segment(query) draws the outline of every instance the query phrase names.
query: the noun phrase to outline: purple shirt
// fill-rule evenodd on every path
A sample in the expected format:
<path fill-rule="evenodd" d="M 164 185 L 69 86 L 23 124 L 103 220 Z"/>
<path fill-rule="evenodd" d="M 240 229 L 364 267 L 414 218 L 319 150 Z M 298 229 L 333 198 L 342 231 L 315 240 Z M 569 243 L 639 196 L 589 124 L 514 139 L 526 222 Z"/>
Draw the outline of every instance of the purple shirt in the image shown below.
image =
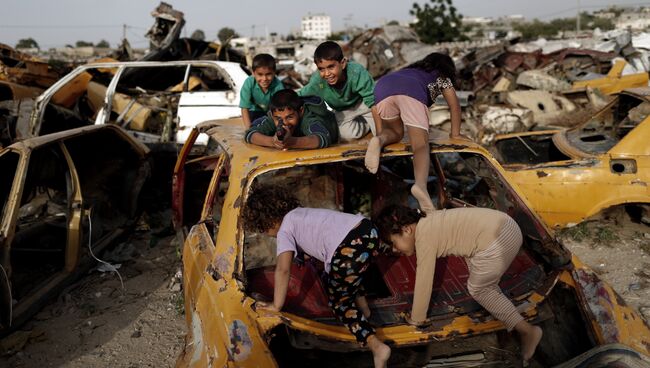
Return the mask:
<path fill-rule="evenodd" d="M 388 97 L 396 95 L 405 95 L 413 98 L 423 103 L 428 107 L 432 105 L 434 101 L 431 96 L 432 88 L 439 76 L 438 72 L 434 71 L 430 73 L 417 68 L 406 68 L 390 73 L 380 78 L 377 82 L 374 91 L 376 104 Z"/>
<path fill-rule="evenodd" d="M 292 250 L 295 258 L 298 248 L 308 255 L 322 261 L 325 265 L 325 271 L 329 272 L 331 259 L 336 250 L 351 230 L 355 228 L 365 217 L 326 209 L 304 208 L 299 207 L 285 214 L 277 235 L 277 255 Z"/>

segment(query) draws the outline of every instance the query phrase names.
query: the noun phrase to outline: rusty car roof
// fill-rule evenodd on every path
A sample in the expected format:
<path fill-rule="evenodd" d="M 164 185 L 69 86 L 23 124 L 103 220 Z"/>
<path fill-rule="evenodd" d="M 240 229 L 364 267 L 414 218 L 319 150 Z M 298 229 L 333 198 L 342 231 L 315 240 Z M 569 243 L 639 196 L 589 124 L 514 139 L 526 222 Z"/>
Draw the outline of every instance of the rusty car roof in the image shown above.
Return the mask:
<path fill-rule="evenodd" d="M 254 160 L 258 163 L 280 163 L 289 161 L 319 159 L 330 157 L 363 156 L 365 152 L 370 139 L 369 135 L 363 138 L 349 142 L 338 143 L 326 148 L 318 149 L 280 151 L 276 149 L 258 146 L 244 142 L 244 129 L 240 118 L 232 118 L 234 119 L 214 120 L 206 121 L 197 125 L 199 131 L 207 134 L 213 139 L 234 159 L 238 161 L 250 161 Z M 485 155 L 491 156 L 483 147 L 473 142 L 456 139 L 430 139 L 431 149 L 452 150 L 463 150 L 478 151 Z M 393 144 L 385 148 L 385 152 L 393 152 L 410 151 L 410 143 L 404 141 Z"/>

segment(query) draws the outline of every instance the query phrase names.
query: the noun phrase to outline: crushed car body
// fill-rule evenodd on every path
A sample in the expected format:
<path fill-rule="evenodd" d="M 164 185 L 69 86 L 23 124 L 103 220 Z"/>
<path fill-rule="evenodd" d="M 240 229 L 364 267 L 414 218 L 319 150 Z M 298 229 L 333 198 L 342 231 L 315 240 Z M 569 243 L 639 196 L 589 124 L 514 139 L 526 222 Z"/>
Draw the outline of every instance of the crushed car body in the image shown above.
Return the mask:
<path fill-rule="evenodd" d="M 618 94 L 601 109 L 577 127 L 569 129 L 549 130 L 510 134 L 497 137 L 492 150 L 495 156 L 505 169 L 507 178 L 516 184 L 548 226 L 561 227 L 573 225 L 610 207 L 628 204 L 650 204 L 650 146 L 647 142 L 650 132 L 650 88 L 626 89 Z"/>
<path fill-rule="evenodd" d="M 193 126 L 204 120 L 235 117 L 241 115 L 239 106 L 240 90 L 248 74 L 239 64 L 230 62 L 193 60 L 189 61 L 149 62 L 110 62 L 89 64 L 80 66 L 54 84 L 36 99 L 30 122 L 30 132 L 34 137 L 86 125 L 114 123 L 128 130 L 145 143 L 183 143 Z"/>
<path fill-rule="evenodd" d="M 292 266 L 285 309 L 278 313 L 256 310 L 256 301 L 270 301 L 274 284 L 275 240 L 262 234 L 244 232 L 240 215 L 251 189 L 260 183 L 290 187 L 304 206 L 336 209 L 371 216 L 387 204 L 414 201 L 407 194 L 413 179 L 410 146 L 400 143 L 386 147 L 378 176 L 368 173 L 363 163 L 367 141 L 357 141 L 317 150 L 281 151 L 244 144 L 240 119 L 204 122 L 195 128 L 181 151 L 174 171 L 173 188 L 174 224 L 183 246 L 185 309 L 188 331 L 183 352 L 177 362 L 177 367 L 225 366 L 264 367 L 306 364 L 313 366 L 363 366 L 370 362 L 353 337 L 329 310 L 321 279 L 323 264 L 312 259 Z M 592 271 L 554 238 L 514 185 L 510 185 L 501 166 L 482 148 L 466 141 L 432 140 L 429 192 L 440 209 L 467 206 L 490 207 L 509 213 L 518 223 L 524 233 L 524 245 L 499 285 L 528 320 L 541 325 L 545 333 L 534 360 L 544 366 L 563 364 L 568 368 L 624 349 L 641 362 L 648 363 L 650 330 L 641 317 Z M 466 288 L 468 272 L 462 257 L 439 258 L 429 312 L 431 325 L 421 330 L 404 322 L 403 313 L 410 310 L 414 284 L 415 258 L 409 257 L 380 256 L 371 267 L 364 285 L 378 335 L 393 348 L 390 364 L 407 367 L 441 363 L 445 358 L 474 359 L 479 363 L 506 366 L 519 363 L 517 356 L 507 349 L 513 342 L 500 322 L 491 317 L 469 295 Z M 193 144 L 199 136 L 208 136 L 208 145 L 199 146 Z"/>
<path fill-rule="evenodd" d="M 84 127 L 24 140 L 0 150 L 0 207 L 3 211 L 0 227 L 0 335 L 21 324 L 50 298 L 87 271 L 94 262 L 91 258 L 91 253 L 98 254 L 133 224 L 139 214 L 139 194 L 150 173 L 147 148 L 116 125 Z"/>

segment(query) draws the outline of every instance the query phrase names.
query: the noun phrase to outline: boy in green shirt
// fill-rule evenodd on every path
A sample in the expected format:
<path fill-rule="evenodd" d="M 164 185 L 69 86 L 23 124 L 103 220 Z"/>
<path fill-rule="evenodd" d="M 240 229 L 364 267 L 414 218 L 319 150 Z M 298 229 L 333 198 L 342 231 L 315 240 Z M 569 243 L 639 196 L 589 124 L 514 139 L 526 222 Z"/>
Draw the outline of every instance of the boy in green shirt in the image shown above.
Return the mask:
<path fill-rule="evenodd" d="M 314 58 L 318 71 L 312 75 L 307 85 L 300 90 L 299 94 L 303 96 L 312 95 L 320 96 L 334 110 L 339 129 L 341 140 L 351 140 L 361 138 L 370 130 L 376 135 L 377 133 L 375 127 L 380 127 L 380 119 L 375 107 L 374 90 L 374 82 L 368 71 L 362 65 L 348 61 L 343 56 L 343 51 L 337 43 L 331 41 L 327 41 L 320 44 L 315 51 Z"/>
<path fill-rule="evenodd" d="M 266 115 L 271 96 L 276 92 L 284 89 L 282 82 L 275 76 L 276 68 L 276 61 L 270 54 L 258 54 L 253 58 L 252 68 L 253 74 L 246 79 L 240 91 L 240 106 L 242 113 L 242 119 L 246 130 L 251 126 L 251 122 Z"/>
<path fill-rule="evenodd" d="M 301 97 L 293 90 L 285 89 L 274 94 L 271 98 L 269 112 L 265 117 L 255 120 L 244 136 L 246 142 L 261 146 L 285 150 L 290 148 L 303 149 L 325 148 L 338 141 L 338 130 L 334 114 L 327 109 L 322 99 L 317 96 L 307 96 Z"/>

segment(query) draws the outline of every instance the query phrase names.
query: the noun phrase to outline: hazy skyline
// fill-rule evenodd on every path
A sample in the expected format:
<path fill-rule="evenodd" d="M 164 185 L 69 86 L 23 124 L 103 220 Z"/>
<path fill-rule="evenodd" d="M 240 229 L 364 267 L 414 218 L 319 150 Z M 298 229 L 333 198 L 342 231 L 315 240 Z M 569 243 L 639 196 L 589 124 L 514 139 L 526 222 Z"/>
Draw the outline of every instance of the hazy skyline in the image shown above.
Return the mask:
<path fill-rule="evenodd" d="M 20 38 L 33 37 L 42 48 L 59 47 L 81 40 L 95 43 L 105 38 L 113 47 L 121 40 L 124 24 L 128 25 L 126 35 L 133 47 L 146 47 L 148 43 L 144 35 L 153 22 L 150 12 L 159 4 L 159 0 L 115 0 L 111 1 L 85 0 L 60 0 L 56 1 L 28 0 L 8 1 L 0 15 L 0 42 L 14 46 Z M 391 20 L 405 21 L 413 18 L 409 13 L 414 1 L 350 0 L 308 1 L 299 2 L 288 0 L 262 1 L 241 0 L 231 2 L 200 0 L 185 1 L 167 0 L 176 9 L 184 12 L 186 23 L 183 36 L 189 36 L 195 29 L 202 29 L 208 39 L 215 39 L 218 30 L 224 27 L 234 28 L 241 36 L 264 36 L 266 31 L 287 34 L 293 29 L 299 29 L 301 17 L 308 14 L 324 13 L 332 17 L 332 27 L 334 31 L 341 29 L 347 24 L 365 27 L 375 27 Z M 461 14 L 472 17 L 495 17 L 520 13 L 528 19 L 538 18 L 542 20 L 575 16 L 578 4 L 587 12 L 611 5 L 650 6 L 650 1 L 638 2 L 627 0 L 547 0 L 543 1 L 501 0 L 486 1 L 474 0 L 454 0 L 454 4 Z"/>

